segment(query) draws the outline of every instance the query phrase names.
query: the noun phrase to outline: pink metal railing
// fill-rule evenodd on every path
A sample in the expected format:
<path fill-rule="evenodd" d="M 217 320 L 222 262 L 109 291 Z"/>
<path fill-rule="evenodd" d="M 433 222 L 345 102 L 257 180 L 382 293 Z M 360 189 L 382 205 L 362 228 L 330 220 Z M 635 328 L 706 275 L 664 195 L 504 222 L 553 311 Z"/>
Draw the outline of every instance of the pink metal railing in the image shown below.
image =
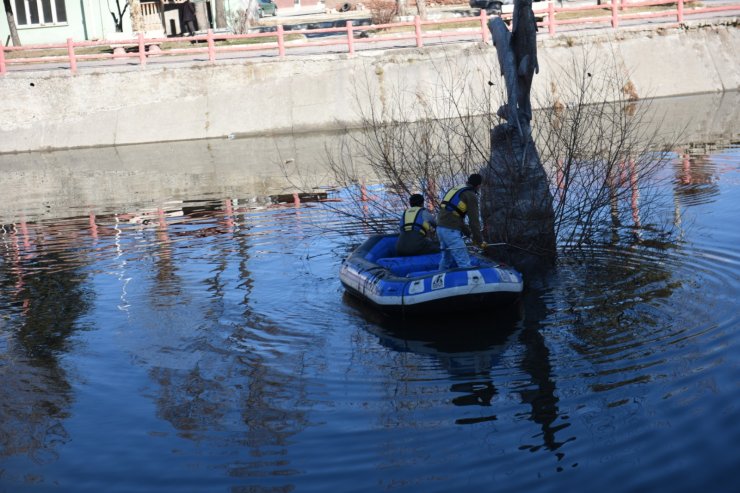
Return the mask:
<path fill-rule="evenodd" d="M 168 38 L 145 38 L 141 33 L 135 38 L 123 40 L 109 40 L 74 42 L 70 37 L 65 44 L 49 44 L 18 47 L 0 47 L 0 75 L 6 74 L 8 65 L 53 62 L 68 62 L 71 73 L 76 73 L 78 62 L 84 61 L 126 58 L 137 58 L 141 66 L 146 65 L 148 56 L 162 56 L 207 54 L 209 62 L 215 61 L 218 53 L 226 53 L 277 50 L 278 58 L 284 58 L 290 49 L 331 46 L 353 55 L 358 46 L 367 46 L 383 42 L 394 42 L 412 40 L 418 48 L 424 46 L 425 39 L 466 38 L 473 36 L 487 43 L 490 39 L 487 13 L 482 9 L 479 17 L 423 21 L 418 16 L 412 21 L 366 26 L 356 26 L 349 20 L 345 27 L 298 30 L 287 32 L 298 35 L 335 34 L 334 39 L 291 41 L 286 41 L 286 33 L 280 24 L 275 32 L 236 35 L 230 34 L 214 34 L 210 29 L 207 34 L 175 40 Z M 556 34 L 558 26 L 581 26 L 591 24 L 605 24 L 617 29 L 622 21 L 638 19 L 675 18 L 678 24 L 682 23 L 686 16 L 718 12 L 740 11 L 740 0 L 735 4 L 717 7 L 704 7 L 687 10 L 684 5 L 687 0 L 657 0 L 638 2 L 628 2 L 624 0 L 612 0 L 610 5 L 592 5 L 573 7 L 556 7 L 552 1 L 544 9 L 534 9 L 535 16 L 542 19 L 537 26 L 545 27 L 550 35 Z M 93 46 L 128 47 L 137 48 L 136 52 L 109 53 L 81 54 L 74 50 Z M 66 49 L 67 55 L 9 58 L 8 54 L 19 52 L 32 54 L 37 50 Z M 206 42 L 206 47 L 174 48 L 154 51 L 153 47 L 175 41 Z M 469 23 L 473 20 L 479 20 L 480 28 L 462 30 L 425 30 L 424 28 Z M 355 37 L 356 33 L 406 27 L 412 29 L 405 33 L 389 33 L 372 37 Z M 216 41 L 240 40 L 265 38 L 271 41 L 249 45 L 217 46 Z M 597 14 L 592 17 L 573 19 L 558 19 L 558 14 L 591 10 Z M 659 5 L 675 5 L 675 8 L 656 12 L 635 13 L 634 9 Z M 512 14 L 503 14 L 501 18 L 510 19 Z"/>

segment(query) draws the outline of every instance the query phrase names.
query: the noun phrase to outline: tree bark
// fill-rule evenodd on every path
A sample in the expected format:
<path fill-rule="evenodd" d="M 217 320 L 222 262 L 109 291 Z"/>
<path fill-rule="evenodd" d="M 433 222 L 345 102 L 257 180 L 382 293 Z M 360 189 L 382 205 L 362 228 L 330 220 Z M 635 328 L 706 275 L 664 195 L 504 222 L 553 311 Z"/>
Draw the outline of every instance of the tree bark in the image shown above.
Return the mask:
<path fill-rule="evenodd" d="M 534 73 L 538 70 L 535 35 L 536 28 L 530 0 L 516 0 L 513 16 L 513 26 L 511 34 L 500 17 L 495 17 L 488 22 L 507 92 L 507 103 L 498 110 L 497 114 L 508 122 L 494 127 L 491 132 L 491 152 L 488 165 L 482 172 L 484 179 L 484 189 L 481 210 L 491 242 L 500 246 L 496 248 L 496 255 L 524 272 L 534 272 L 546 265 L 551 265 L 556 256 L 555 216 L 548 178 L 531 135 L 531 118 L 530 89 Z"/>
<path fill-rule="evenodd" d="M 404 16 L 408 15 L 408 0 L 397 0 L 397 14 L 400 16 Z"/>
<path fill-rule="evenodd" d="M 145 32 L 144 19 L 142 13 L 140 1 L 138 0 L 129 0 L 130 8 L 130 13 L 132 28 L 133 33 Z"/>
<path fill-rule="evenodd" d="M 13 46 L 21 46 L 21 44 L 16 25 L 12 7 L 11 0 L 3 0 L 4 5 L 6 12 L 7 20 L 12 40 Z"/>
<path fill-rule="evenodd" d="M 215 0 L 215 20 L 216 28 L 223 28 L 227 27 L 227 24 L 224 4 L 224 0 Z"/>
<path fill-rule="evenodd" d="M 159 0 L 159 5 L 160 19 L 163 31 L 166 33 L 167 29 L 165 17 L 165 0 Z"/>
<path fill-rule="evenodd" d="M 427 13 L 427 9 L 426 0 L 417 0 L 417 8 L 419 15 L 419 17 L 423 20 L 427 20 L 428 15 Z"/>
<path fill-rule="evenodd" d="M 198 26 L 198 31 L 206 31 L 210 28 L 207 3 L 204 1 L 200 2 L 193 2 L 195 5 L 195 13 Z"/>

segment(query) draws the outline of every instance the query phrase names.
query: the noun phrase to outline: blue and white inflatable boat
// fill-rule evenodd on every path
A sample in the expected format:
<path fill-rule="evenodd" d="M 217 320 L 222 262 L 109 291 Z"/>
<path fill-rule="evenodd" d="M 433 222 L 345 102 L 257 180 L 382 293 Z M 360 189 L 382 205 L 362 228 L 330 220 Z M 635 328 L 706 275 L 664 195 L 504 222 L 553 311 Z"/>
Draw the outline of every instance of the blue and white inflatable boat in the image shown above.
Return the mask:
<path fill-rule="evenodd" d="M 429 313 L 450 312 L 470 309 L 479 310 L 489 305 L 512 304 L 520 297 L 523 289 L 522 275 L 514 269 L 482 256 L 471 254 L 472 268 L 458 268 L 442 271 L 438 269 L 441 254 L 432 254 L 404 257 L 396 256 L 395 245 L 398 235 L 373 235 L 360 246 L 344 261 L 340 270 L 340 280 L 349 293 L 385 311 L 392 311 Z"/>

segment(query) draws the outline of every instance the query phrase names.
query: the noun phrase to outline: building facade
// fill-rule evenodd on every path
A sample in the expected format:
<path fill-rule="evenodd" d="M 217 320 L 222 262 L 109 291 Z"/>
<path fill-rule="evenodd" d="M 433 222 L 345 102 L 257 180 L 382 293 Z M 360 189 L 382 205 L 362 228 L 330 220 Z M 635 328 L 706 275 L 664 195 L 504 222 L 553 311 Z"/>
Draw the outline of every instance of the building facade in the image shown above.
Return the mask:
<path fill-rule="evenodd" d="M 127 0 L 9 0 L 13 10 L 13 16 L 22 45 L 62 43 L 71 38 L 76 41 L 106 39 L 133 34 L 130 17 L 130 7 Z M 183 0 L 140 0 L 146 35 L 150 37 L 176 36 L 182 33 L 179 14 Z M 272 0 L 277 4 L 279 16 L 290 12 L 298 13 L 302 10 L 322 11 L 323 0 Z M 199 32 L 215 27 L 215 0 L 191 0 L 196 6 Z M 249 5 L 250 0 L 223 0 L 227 25 L 232 13 L 240 9 L 245 10 Z M 0 39 L 5 46 L 10 46 L 12 42 L 4 4 L 2 8 L 3 14 L 0 20 Z"/>

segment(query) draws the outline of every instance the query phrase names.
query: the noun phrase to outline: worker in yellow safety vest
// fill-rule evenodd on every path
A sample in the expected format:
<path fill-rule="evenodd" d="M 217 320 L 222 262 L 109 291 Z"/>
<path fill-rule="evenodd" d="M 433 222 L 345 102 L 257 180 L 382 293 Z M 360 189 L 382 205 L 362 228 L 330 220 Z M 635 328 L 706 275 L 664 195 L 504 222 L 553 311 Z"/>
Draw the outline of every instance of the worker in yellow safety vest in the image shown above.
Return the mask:
<path fill-rule="evenodd" d="M 462 236 L 472 236 L 473 243 L 483 248 L 487 245 L 483 242 L 479 214 L 478 192 L 482 184 L 483 180 L 480 174 L 475 173 L 470 175 L 465 185 L 454 187 L 444 195 L 437 217 L 437 235 L 439 239 L 442 252 L 439 269 L 444 270 L 457 267 L 471 267 L 470 257 Z M 464 223 L 467 217 L 468 224 Z"/>
<path fill-rule="evenodd" d="M 420 194 L 412 194 L 409 200 L 409 207 L 401 214 L 400 221 L 400 231 L 398 239 L 396 243 L 396 251 L 399 256 L 408 256 L 439 252 L 440 248 L 438 243 L 432 239 L 436 225 L 436 221 L 434 215 L 424 208 L 424 197 Z"/>

